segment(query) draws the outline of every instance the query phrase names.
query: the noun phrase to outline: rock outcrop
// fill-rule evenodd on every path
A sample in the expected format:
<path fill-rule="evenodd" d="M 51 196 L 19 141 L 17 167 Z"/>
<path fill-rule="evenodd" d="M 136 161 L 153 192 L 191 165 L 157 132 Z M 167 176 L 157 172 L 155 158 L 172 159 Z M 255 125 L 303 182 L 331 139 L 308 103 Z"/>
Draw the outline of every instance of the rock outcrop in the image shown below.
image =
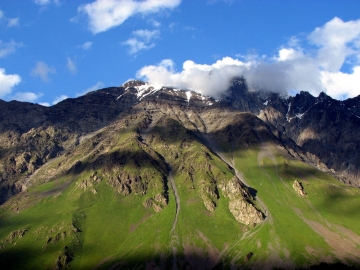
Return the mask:
<path fill-rule="evenodd" d="M 304 197 L 306 196 L 306 194 L 302 185 L 298 180 L 295 180 L 292 186 L 299 196 Z"/>
<path fill-rule="evenodd" d="M 233 177 L 228 183 L 223 183 L 220 187 L 224 195 L 230 199 L 229 205 L 229 209 L 237 221 L 246 225 L 254 225 L 260 223 L 265 219 L 263 213 L 256 208 L 251 202 L 252 197 L 248 191 L 246 187 L 237 177 Z"/>
<path fill-rule="evenodd" d="M 242 223 L 246 225 L 251 225 L 261 223 L 264 219 L 263 214 L 251 204 L 244 199 L 242 198 L 240 199 L 235 199 L 230 201 L 229 205 L 229 209 L 237 221 Z"/>

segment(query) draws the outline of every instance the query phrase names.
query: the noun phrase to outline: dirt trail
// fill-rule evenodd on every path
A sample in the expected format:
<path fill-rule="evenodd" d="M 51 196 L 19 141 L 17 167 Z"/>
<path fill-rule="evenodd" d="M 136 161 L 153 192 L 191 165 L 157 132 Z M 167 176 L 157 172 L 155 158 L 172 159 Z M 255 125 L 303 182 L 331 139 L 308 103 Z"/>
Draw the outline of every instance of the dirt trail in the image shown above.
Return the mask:
<path fill-rule="evenodd" d="M 175 232 L 175 228 L 178 220 L 178 216 L 180 209 L 180 197 L 178 194 L 178 192 L 175 183 L 172 169 L 169 174 L 169 181 L 175 197 L 176 207 L 176 211 L 175 218 L 173 224 L 173 226 L 170 232 L 170 234 L 174 234 Z"/>
<path fill-rule="evenodd" d="M 171 241 L 170 243 L 173 254 L 173 265 L 172 270 L 177 270 L 177 250 L 176 246 L 179 245 L 179 238 L 175 231 L 178 220 L 178 217 L 180 209 L 180 197 L 178 193 L 174 179 L 173 172 L 169 165 L 170 170 L 169 173 L 169 181 L 175 197 L 176 209 L 175 217 L 171 231 L 170 230 Z"/>

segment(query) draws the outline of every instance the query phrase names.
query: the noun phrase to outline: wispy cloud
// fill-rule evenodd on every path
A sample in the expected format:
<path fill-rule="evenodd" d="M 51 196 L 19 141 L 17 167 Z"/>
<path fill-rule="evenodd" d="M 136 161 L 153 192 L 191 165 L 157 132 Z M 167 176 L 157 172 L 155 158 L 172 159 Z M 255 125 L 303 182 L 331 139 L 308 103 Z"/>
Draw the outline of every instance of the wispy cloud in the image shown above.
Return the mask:
<path fill-rule="evenodd" d="M 18 17 L 16 18 L 10 18 L 9 17 L 7 26 L 10 27 L 18 26 L 19 24 L 19 19 Z"/>
<path fill-rule="evenodd" d="M 125 45 L 129 46 L 129 53 L 132 54 L 136 54 L 141 51 L 143 50 L 147 50 L 154 47 L 156 43 L 152 42 L 160 37 L 160 32 L 159 30 L 155 30 L 151 31 L 146 29 L 144 30 L 140 29 L 142 30 L 137 30 L 132 32 L 133 37 L 121 43 Z"/>
<path fill-rule="evenodd" d="M 6 95 L 11 93 L 13 88 L 21 82 L 21 77 L 17 74 L 6 74 L 5 69 L 1 68 L 0 69 L 0 97 L 4 97 Z"/>
<path fill-rule="evenodd" d="M 69 57 L 67 57 L 67 67 L 68 69 L 71 73 L 76 74 L 77 70 L 77 68 L 75 62 Z"/>
<path fill-rule="evenodd" d="M 9 42 L 4 42 L 0 40 L 0 58 L 6 57 L 8 55 L 16 51 L 16 49 L 22 47 L 23 45 L 23 43 L 19 43 L 12 40 Z"/>
<path fill-rule="evenodd" d="M 55 74 L 56 72 L 55 68 L 47 65 L 45 62 L 37 62 L 35 66 L 31 71 L 31 75 L 35 77 L 40 77 L 42 81 L 47 82 L 49 82 L 50 81 L 49 74 Z"/>
<path fill-rule="evenodd" d="M 88 4 L 82 5 L 78 8 L 78 12 L 87 16 L 89 20 L 89 28 L 94 34 L 106 31 L 111 28 L 121 25 L 128 18 L 137 14 L 142 14 L 144 15 L 153 13 L 157 13 L 164 10 L 174 9 L 176 7 L 181 4 L 181 0 L 147 0 L 143 1 L 127 0 L 97 0 L 93 2 Z"/>
<path fill-rule="evenodd" d="M 82 49 L 87 50 L 91 49 L 91 48 L 93 44 L 94 43 L 89 41 L 87 42 L 86 42 L 82 45 L 81 46 Z"/>
<path fill-rule="evenodd" d="M 334 98 L 342 99 L 356 96 L 360 94 L 360 20 L 345 22 L 338 18 L 334 18 L 321 27 L 316 28 L 303 42 L 305 46 L 301 47 L 293 37 L 288 44 L 279 49 L 277 55 L 264 57 L 263 56 L 245 55 L 240 60 L 229 57 L 225 57 L 211 65 L 203 64 L 198 64 L 190 60 L 184 62 L 182 70 L 176 71 L 172 60 L 166 59 L 155 65 L 146 66 L 138 71 L 136 76 L 157 84 L 169 85 L 192 90 L 216 97 L 220 97 L 229 86 L 231 79 L 237 76 L 243 76 L 247 81 L 249 88 L 255 90 L 265 90 L 277 92 L 306 91 L 316 95 L 323 91 Z M 350 71 L 346 72 L 342 70 L 345 64 L 350 66 Z"/>
<path fill-rule="evenodd" d="M 59 97 L 58 95 L 52 103 L 52 105 L 54 105 L 68 98 L 70 98 L 66 95 L 60 95 Z"/>
<path fill-rule="evenodd" d="M 60 2 L 60 0 L 33 0 L 34 3 L 39 5 L 44 6 L 54 3 L 55 4 L 59 4 Z"/>
<path fill-rule="evenodd" d="M 77 92 L 76 95 L 76 97 L 78 97 L 86 94 L 92 91 L 98 90 L 102 88 L 104 88 L 104 83 L 99 81 L 100 82 L 98 82 L 94 85 L 88 88 L 81 92 Z"/>
<path fill-rule="evenodd" d="M 18 26 L 19 24 L 19 20 L 18 16 L 17 18 L 10 18 L 6 17 L 3 11 L 1 9 L 0 12 L 0 21 L 1 23 L 5 23 L 7 26 L 8 27 Z"/>
<path fill-rule="evenodd" d="M 158 21 L 152 18 L 148 21 L 153 27 L 160 27 L 161 25 L 162 24 Z"/>
<path fill-rule="evenodd" d="M 42 93 L 24 92 L 16 92 L 15 94 L 10 96 L 9 99 L 14 100 L 28 102 L 34 102 L 42 96 L 44 95 Z"/>
<path fill-rule="evenodd" d="M 223 2 L 228 4 L 232 4 L 235 0 L 208 0 L 207 3 L 209 4 L 213 4 L 219 2 Z"/>

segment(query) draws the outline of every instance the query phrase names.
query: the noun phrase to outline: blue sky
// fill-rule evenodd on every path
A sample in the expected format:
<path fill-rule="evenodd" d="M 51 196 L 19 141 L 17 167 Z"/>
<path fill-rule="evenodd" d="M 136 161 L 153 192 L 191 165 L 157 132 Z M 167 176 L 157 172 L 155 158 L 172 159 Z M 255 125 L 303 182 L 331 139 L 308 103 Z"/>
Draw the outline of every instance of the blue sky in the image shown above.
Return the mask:
<path fill-rule="evenodd" d="M 155 85 L 165 85 L 189 89 L 216 97 L 225 90 L 232 76 L 243 76 L 247 79 L 250 89 L 278 91 L 292 94 L 304 90 L 316 95 L 324 91 L 334 98 L 343 99 L 360 95 L 360 2 L 356 0 L 280 1 L 232 0 L 87 0 L 0 0 L 0 99 L 27 101 L 49 106 L 67 97 L 72 98 L 103 87 L 118 86 L 130 79 L 141 79 L 150 81 Z"/>

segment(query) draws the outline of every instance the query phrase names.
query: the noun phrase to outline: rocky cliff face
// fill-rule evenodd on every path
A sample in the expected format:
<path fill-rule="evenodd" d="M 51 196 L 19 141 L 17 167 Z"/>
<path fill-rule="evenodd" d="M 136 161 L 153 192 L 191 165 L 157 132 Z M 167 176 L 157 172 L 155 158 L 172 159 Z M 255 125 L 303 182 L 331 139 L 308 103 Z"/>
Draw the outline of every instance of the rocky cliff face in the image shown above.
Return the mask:
<path fill-rule="evenodd" d="M 314 97 L 307 92 L 303 91 L 292 97 L 281 94 L 268 92 L 249 92 L 245 82 L 242 78 L 234 80 L 232 86 L 229 88 L 227 97 L 224 98 L 230 106 L 240 111 L 247 111 L 251 112 L 267 123 L 270 127 L 275 135 L 286 145 L 293 149 L 299 147 L 301 152 L 307 157 L 303 159 L 320 169 L 328 172 L 332 174 L 343 182 L 351 185 L 360 186 L 360 173 L 359 175 L 360 153 L 359 137 L 360 131 L 360 96 L 342 101 L 335 100 L 328 96 L 324 92 L 320 93 L 318 97 Z"/>
<path fill-rule="evenodd" d="M 359 150 L 360 118 L 359 110 L 360 106 L 360 99 L 358 98 L 341 101 L 335 100 L 323 93 L 316 97 L 311 96 L 308 92 L 299 92 L 301 93 L 283 100 L 283 104 L 274 103 L 270 100 L 265 108 L 259 113 L 259 117 L 276 128 L 285 137 L 291 138 L 313 162 L 320 169 L 328 171 L 345 183 L 360 186 L 359 162 L 360 162 Z"/>

